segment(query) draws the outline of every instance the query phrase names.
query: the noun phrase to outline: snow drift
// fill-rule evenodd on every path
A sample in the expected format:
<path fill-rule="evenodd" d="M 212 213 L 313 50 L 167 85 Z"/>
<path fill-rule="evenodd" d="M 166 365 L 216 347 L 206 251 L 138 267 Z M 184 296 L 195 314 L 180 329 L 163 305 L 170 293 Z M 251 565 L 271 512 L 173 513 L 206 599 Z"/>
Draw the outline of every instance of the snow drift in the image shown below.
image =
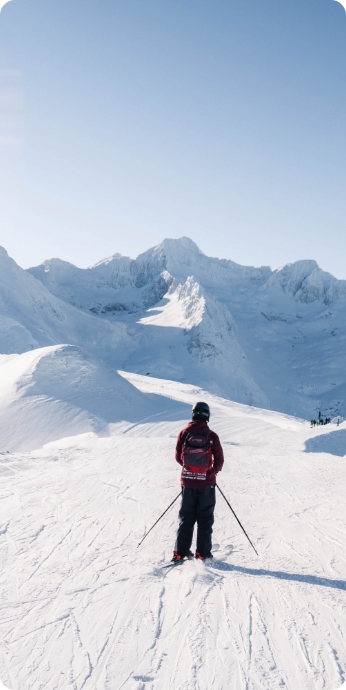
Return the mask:
<path fill-rule="evenodd" d="M 162 400 L 156 400 L 155 396 L 144 396 L 115 371 L 92 358 L 80 348 L 67 345 L 61 345 L 39 349 L 19 355 L 0 355 L 0 427 L 1 451 L 26 451 L 40 447 L 48 442 L 82 433 L 93 432 L 106 435 L 120 425 L 122 429 L 148 416 L 162 413 Z M 165 410 L 174 412 L 175 407 L 182 408 L 173 403 L 163 405 Z"/>

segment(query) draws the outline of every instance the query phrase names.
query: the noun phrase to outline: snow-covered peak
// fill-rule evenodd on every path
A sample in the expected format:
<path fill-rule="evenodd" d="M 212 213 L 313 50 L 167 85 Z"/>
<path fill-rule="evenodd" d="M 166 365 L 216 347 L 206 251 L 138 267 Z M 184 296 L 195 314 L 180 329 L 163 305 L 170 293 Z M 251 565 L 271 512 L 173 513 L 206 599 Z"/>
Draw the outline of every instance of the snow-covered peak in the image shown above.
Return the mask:
<path fill-rule="evenodd" d="M 87 269 L 81 269 L 67 262 L 56 259 L 46 260 L 41 265 L 28 269 L 28 272 L 43 283 L 51 293 L 80 308 L 97 309 L 114 301 L 114 290 L 125 286 L 132 285 L 133 281 L 130 268 L 133 261 L 129 258 L 117 254 L 107 260 L 102 261 Z"/>
<path fill-rule="evenodd" d="M 0 352 L 5 354 L 22 353 L 39 347 L 62 343 L 83 344 L 87 349 L 94 350 L 107 356 L 123 335 L 123 328 L 120 324 L 98 323 L 91 314 L 85 314 L 56 296 L 29 272 L 18 266 L 15 261 L 4 252 L 0 256 Z M 53 260 L 53 266 L 65 267 L 67 263 Z M 57 274 L 53 270 L 52 274 L 53 280 Z M 73 268 L 77 271 L 82 269 Z"/>
<path fill-rule="evenodd" d="M 124 257 L 119 253 L 115 253 L 115 254 L 100 261 L 94 264 L 87 268 L 92 269 L 100 266 L 107 265 L 114 261 L 118 261 L 124 258 L 128 260 L 128 257 Z"/>
<path fill-rule="evenodd" d="M 258 268 L 242 266 L 230 260 L 208 257 L 200 250 L 196 243 L 186 237 L 178 239 L 166 239 L 161 243 L 137 257 L 134 269 L 137 275 L 137 284 L 143 284 L 151 278 L 154 274 L 166 270 L 179 281 L 186 280 L 192 273 L 201 285 L 209 286 L 214 285 L 230 285 L 236 280 L 265 280 L 272 272 L 269 267 L 262 267 Z"/>
<path fill-rule="evenodd" d="M 287 271 L 293 272 L 291 273 L 308 275 L 316 269 L 321 270 L 318 264 L 315 260 L 300 260 L 295 262 L 286 264 L 279 268 L 274 271 L 274 275 L 280 273 Z"/>
<path fill-rule="evenodd" d="M 337 279 L 329 273 L 321 270 L 316 261 L 310 260 L 301 260 L 283 267 L 275 271 L 269 278 L 264 285 L 264 289 L 280 287 L 284 292 L 292 296 L 298 301 L 308 304 L 316 301 L 320 301 L 327 305 L 331 304 L 334 300 L 346 294 L 346 281 Z"/>
<path fill-rule="evenodd" d="M 137 261 L 140 263 L 147 262 L 157 262 L 161 264 L 162 261 L 179 265 L 191 265 L 193 258 L 197 259 L 204 255 L 197 245 L 197 244 L 187 237 L 183 237 L 178 239 L 171 239 L 167 238 L 158 245 L 148 250 L 137 257 Z"/>
<path fill-rule="evenodd" d="M 61 276 L 78 275 L 78 273 L 84 269 L 80 269 L 73 264 L 69 262 L 62 260 L 58 258 L 51 258 L 53 259 L 46 260 L 40 265 L 29 270 L 30 273 L 43 282 L 42 278 L 44 274 L 50 274 L 49 280 L 56 280 L 55 276 Z"/>
<path fill-rule="evenodd" d="M 189 276 L 194 275 L 199 284 L 209 289 L 226 289 L 248 291 L 253 293 L 262 287 L 266 290 L 272 288 L 279 289 L 291 296 L 297 301 L 308 303 L 319 301 L 327 305 L 346 294 L 346 281 L 338 280 L 328 273 L 320 269 L 316 261 L 308 260 L 298 261 L 273 271 L 267 266 L 257 268 L 237 264 L 231 260 L 221 259 L 206 256 L 193 241 L 186 237 L 177 239 L 166 239 L 158 245 L 141 254 L 134 260 L 117 253 L 95 264 L 88 269 L 80 269 L 67 262 L 56 259 L 49 260 L 34 268 L 29 269 L 30 273 L 43 282 L 52 293 L 79 307 L 95 309 L 106 308 L 106 312 L 114 299 L 113 291 L 126 288 L 133 288 L 141 290 L 156 282 L 163 273 L 167 272 L 178 281 L 184 283 Z"/>
<path fill-rule="evenodd" d="M 321 270 L 315 261 L 298 261 L 275 271 L 267 267 L 256 268 L 239 265 L 229 260 L 207 257 L 188 237 L 175 240 L 167 239 L 133 260 L 116 254 L 88 269 L 80 269 L 56 258 L 28 271 L 32 282 L 23 283 L 23 271 L 3 252 L 0 259 L 6 270 L 0 270 L 0 298 L 6 302 L 6 326 L 0 330 L 0 344 L 5 352 L 22 352 L 33 347 L 61 342 L 78 344 L 110 361 L 114 362 L 113 343 L 120 354 L 119 366 L 130 371 L 206 385 L 209 389 L 237 400 L 312 417 L 320 411 L 327 416 L 345 413 L 345 341 L 346 283 Z M 37 293 L 39 281 L 47 288 L 28 300 L 34 285 Z M 85 312 L 92 312 L 96 320 L 87 324 Z M 73 312 L 66 310 L 61 300 L 76 307 Z"/>

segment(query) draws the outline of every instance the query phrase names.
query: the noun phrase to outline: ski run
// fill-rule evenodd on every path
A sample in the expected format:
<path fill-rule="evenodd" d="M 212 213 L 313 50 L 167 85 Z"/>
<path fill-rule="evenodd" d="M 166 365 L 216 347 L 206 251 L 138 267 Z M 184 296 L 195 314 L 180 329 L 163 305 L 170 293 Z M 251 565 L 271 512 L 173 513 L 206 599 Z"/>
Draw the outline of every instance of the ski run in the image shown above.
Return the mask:
<path fill-rule="evenodd" d="M 11 690 L 334 690 L 346 687 L 346 604 L 345 485 L 346 423 L 311 429 L 309 422 L 280 413 L 235 403 L 192 385 L 125 372 L 107 374 L 78 348 L 58 345 L 0 357 L 1 502 L 0 533 L 1 546 L 0 687 Z M 219 434 L 225 453 L 225 465 L 217 480 L 257 549 L 257 557 L 219 493 L 217 499 L 213 540 L 220 545 L 211 562 L 188 561 L 181 567 L 163 570 L 161 566 L 172 557 L 179 502 L 175 503 L 138 549 L 137 544 L 179 491 L 179 468 L 174 459 L 175 437 L 190 418 L 191 405 L 202 398 L 211 406 L 211 427 Z"/>

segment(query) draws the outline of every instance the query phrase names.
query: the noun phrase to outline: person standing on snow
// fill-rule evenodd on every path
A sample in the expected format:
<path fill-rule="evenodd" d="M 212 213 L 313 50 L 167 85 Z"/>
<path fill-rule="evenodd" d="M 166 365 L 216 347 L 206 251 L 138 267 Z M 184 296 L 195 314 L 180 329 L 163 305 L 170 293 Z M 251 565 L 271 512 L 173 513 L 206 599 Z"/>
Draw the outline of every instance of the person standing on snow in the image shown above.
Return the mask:
<path fill-rule="evenodd" d="M 197 402 L 192 409 L 192 420 L 185 429 L 180 432 L 176 444 L 175 459 L 182 467 L 181 475 L 182 499 L 179 514 L 179 526 L 172 561 L 174 562 L 193 555 L 190 550 L 193 537 L 194 526 L 197 521 L 197 545 L 195 558 L 202 560 L 213 557 L 211 552 L 212 544 L 212 528 L 214 520 L 214 511 L 216 500 L 215 489 L 217 473 L 222 469 L 224 461 L 223 451 L 218 435 L 209 429 L 208 424 L 210 416 L 209 406 L 203 402 Z"/>

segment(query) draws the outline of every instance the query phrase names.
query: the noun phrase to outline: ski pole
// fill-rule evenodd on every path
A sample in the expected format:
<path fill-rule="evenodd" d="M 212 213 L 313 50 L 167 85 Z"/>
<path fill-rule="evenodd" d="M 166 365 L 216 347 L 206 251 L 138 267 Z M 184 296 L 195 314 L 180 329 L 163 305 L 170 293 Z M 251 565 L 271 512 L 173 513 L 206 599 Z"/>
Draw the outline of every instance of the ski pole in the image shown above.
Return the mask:
<path fill-rule="evenodd" d="M 258 557 L 258 553 L 251 541 L 249 537 L 244 528 L 240 522 L 237 516 L 231 506 L 229 502 L 220 488 L 216 483 L 216 485 L 227 504 L 232 512 L 237 521 L 247 538 L 255 552 Z"/>
<path fill-rule="evenodd" d="M 152 526 L 144 536 L 140 542 L 138 543 L 137 548 L 141 545 L 144 540 L 155 526 L 160 520 L 167 512 L 170 508 L 178 499 L 181 495 L 181 491 L 177 496 L 167 508 L 161 515 L 158 519 Z"/>

